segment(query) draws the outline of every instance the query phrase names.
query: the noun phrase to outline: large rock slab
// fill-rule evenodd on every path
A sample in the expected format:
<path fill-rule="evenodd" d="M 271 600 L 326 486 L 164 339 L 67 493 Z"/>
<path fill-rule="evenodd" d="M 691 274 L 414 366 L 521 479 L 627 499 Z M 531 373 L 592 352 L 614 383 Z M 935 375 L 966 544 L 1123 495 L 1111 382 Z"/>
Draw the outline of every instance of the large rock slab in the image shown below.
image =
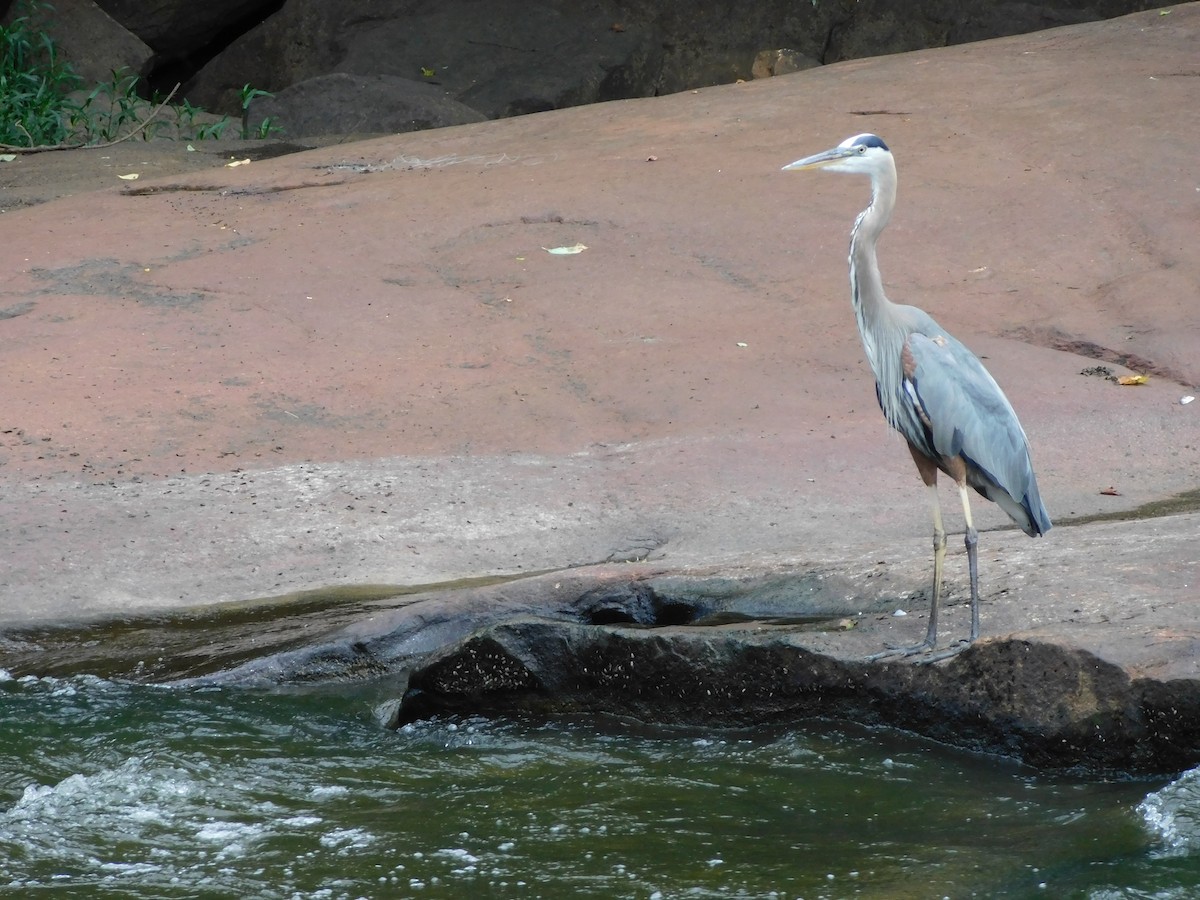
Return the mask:
<path fill-rule="evenodd" d="M 1171 686 L 1197 677 L 1192 629 L 1163 613 L 1165 599 L 1195 593 L 1194 517 L 1085 525 L 1089 519 L 1153 513 L 1174 497 L 1185 508 L 1200 458 L 1199 405 L 1178 402 L 1199 383 L 1192 157 L 1200 126 L 1190 87 L 1200 8 L 1195 6 L 979 45 L 863 61 L 697 93 L 589 107 L 397 137 L 139 182 L 116 180 L 147 161 L 142 148 L 120 147 L 126 172 L 94 157 L 110 189 L 6 213 L 0 326 L 9 388 L 0 425 L 0 617 L 5 625 L 169 610 L 330 585 L 413 584 L 635 559 L 680 575 L 698 569 L 893 572 L 901 598 L 926 589 L 929 543 L 923 492 L 902 447 L 881 422 L 846 296 L 845 236 L 867 188 L 849 179 L 781 174 L 779 166 L 867 127 L 885 134 L 900 160 L 901 204 L 880 253 L 893 298 L 921 304 L 985 357 L 1026 424 L 1055 531 L 1036 543 L 1010 530 L 994 507 L 979 508 L 986 635 L 1044 645 Z M 1150 384 L 1130 389 L 1079 373 L 1098 362 L 1150 373 Z M 918 620 L 887 618 L 867 643 L 909 639 Z M 954 554 L 947 575 L 961 593 L 962 555 Z M 545 252 L 580 242 L 589 248 L 571 256 Z M 867 640 L 860 624 L 838 640 Z"/>
<path fill-rule="evenodd" d="M 90 156 L 111 189 L 6 214 L 1 322 L 10 384 L 0 436 L 0 535 L 9 563 L 0 575 L 4 618 L 59 617 L 271 595 L 325 584 L 416 583 L 649 555 L 684 566 L 740 558 L 812 560 L 863 547 L 889 560 L 927 554 L 925 500 L 906 453 L 881 422 L 846 296 L 844 242 L 866 185 L 834 176 L 780 174 L 779 165 L 867 126 L 885 133 L 900 159 L 901 203 L 880 253 L 894 298 L 919 302 L 981 354 L 1007 390 L 1031 438 L 1044 495 L 1055 520 L 1128 512 L 1192 488 L 1200 456 L 1200 403 L 1178 403 L 1200 379 L 1194 297 L 1200 266 L 1195 256 L 1189 135 L 1200 136 L 1187 76 L 1199 16 L 1189 7 L 968 47 L 868 60 L 698 93 L 589 107 L 327 149 L 128 186 L 111 160 Z M 1078 374 L 1086 366 L 1123 360 L 1152 376 L 1135 389 Z M 977 503 L 982 529 L 1006 524 L 996 509 Z M 125 147 L 128 172 L 140 169 L 146 148 Z M 583 242 L 588 251 L 558 257 L 543 250 Z M 1175 140 L 1160 141 L 1161 122 L 1171 120 Z M 1072 538 L 1062 526 L 1040 545 Z"/>

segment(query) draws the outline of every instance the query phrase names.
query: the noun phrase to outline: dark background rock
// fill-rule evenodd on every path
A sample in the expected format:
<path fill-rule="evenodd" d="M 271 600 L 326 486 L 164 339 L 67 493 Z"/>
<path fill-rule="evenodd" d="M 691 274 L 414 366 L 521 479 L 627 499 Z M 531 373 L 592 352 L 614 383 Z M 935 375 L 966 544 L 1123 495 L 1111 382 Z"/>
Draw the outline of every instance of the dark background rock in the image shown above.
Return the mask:
<path fill-rule="evenodd" d="M 648 0 L 595 0 L 583 4 L 554 0 L 445 0 L 354 0 L 225 0 L 199 5 L 181 0 L 141 3 L 134 0 L 70 0 L 58 6 L 56 28 L 68 56 L 89 79 L 106 80 L 112 67 L 127 66 L 144 77 L 143 88 L 165 93 L 182 82 L 181 98 L 210 112 L 241 118 L 244 86 L 274 92 L 332 73 L 396 77 L 424 82 L 489 119 L 616 99 L 651 96 L 793 71 L 810 65 L 966 42 L 1121 15 L 1159 5 L 1145 0 L 1054 0 L 1032 3 L 866 0 L 815 3 L 773 0 L 748 6 L 727 0 L 652 2 Z M 314 124 L 324 121 L 330 133 L 364 130 L 353 123 L 377 123 L 382 132 L 453 123 L 454 116 L 397 113 L 414 102 L 410 88 L 393 81 L 402 97 L 389 96 L 378 90 L 354 92 L 344 100 L 349 109 L 330 111 L 335 95 L 325 91 L 299 95 L 322 99 L 318 108 L 297 112 L 295 107 L 276 109 L 277 126 L 290 136 L 312 135 Z M 93 23 L 106 12 L 104 29 Z"/>
<path fill-rule="evenodd" d="M 238 39 L 187 82 L 184 90 L 193 103 L 225 113 L 235 112 L 244 83 L 271 91 L 335 70 L 360 75 L 384 74 L 427 81 L 490 119 L 643 94 L 642 86 L 653 81 L 657 48 L 647 28 L 613 29 L 621 14 L 613 3 L 530 3 L 519 0 L 451 3 L 429 2 L 417 4 L 381 1 L 348 5 L 321 0 L 291 0 L 279 12 Z"/>
<path fill-rule="evenodd" d="M 435 86 L 391 75 L 358 75 L 336 73 L 315 77 L 292 85 L 273 95 L 257 98 L 251 102 L 245 118 L 246 133 L 256 134 L 264 121 L 284 123 L 288 137 L 295 138 L 333 134 L 404 132 L 484 121 L 483 115 L 449 97 Z"/>
<path fill-rule="evenodd" d="M 51 34 L 61 55 L 84 81 L 84 88 L 90 90 L 95 84 L 107 84 L 112 80 L 114 71 L 125 70 L 139 76 L 148 75 L 152 68 L 153 51 L 134 32 L 123 26 L 91 0 L 55 0 L 54 4 L 35 7 L 29 14 L 30 25 L 33 29 Z M 13 13 L 25 12 L 19 4 Z M 4 12 L 0 8 L 0 19 L 4 19 Z"/>
<path fill-rule="evenodd" d="M 219 47 L 248 30 L 284 5 L 283 0 L 207 0 L 203 4 L 183 0 L 99 0 L 98 5 L 154 50 L 158 56 L 157 67 L 173 71 L 184 71 L 214 54 Z"/>

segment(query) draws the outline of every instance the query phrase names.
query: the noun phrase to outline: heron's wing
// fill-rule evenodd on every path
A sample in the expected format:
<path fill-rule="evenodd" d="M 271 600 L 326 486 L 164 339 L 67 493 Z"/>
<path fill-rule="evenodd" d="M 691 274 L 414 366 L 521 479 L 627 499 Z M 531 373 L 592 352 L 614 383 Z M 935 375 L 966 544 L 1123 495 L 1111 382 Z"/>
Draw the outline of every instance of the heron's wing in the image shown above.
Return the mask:
<path fill-rule="evenodd" d="M 948 334 L 926 335 L 914 332 L 907 337 L 904 389 L 925 429 L 925 438 L 939 456 L 963 458 L 968 464 L 970 484 L 1001 505 L 1022 528 L 1033 535 L 1051 527 L 1039 496 L 1026 437 L 1013 409 L 997 383 L 971 351 Z"/>

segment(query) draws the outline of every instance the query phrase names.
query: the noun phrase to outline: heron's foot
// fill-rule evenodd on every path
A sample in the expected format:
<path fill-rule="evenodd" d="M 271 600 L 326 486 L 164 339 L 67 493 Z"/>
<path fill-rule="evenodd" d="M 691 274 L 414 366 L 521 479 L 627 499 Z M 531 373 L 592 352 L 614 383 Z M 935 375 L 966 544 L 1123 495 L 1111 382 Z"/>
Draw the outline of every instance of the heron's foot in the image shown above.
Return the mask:
<path fill-rule="evenodd" d="M 865 657 L 865 662 L 874 662 L 885 659 L 900 658 L 905 658 L 931 652 L 936 647 L 933 641 L 927 639 L 918 644 L 906 647 L 890 647 L 877 653 Z"/>
<path fill-rule="evenodd" d="M 923 665 L 931 664 L 955 657 L 972 645 L 973 641 L 965 639 L 960 639 L 954 646 L 936 653 L 932 653 L 919 659 L 914 661 L 914 664 Z"/>

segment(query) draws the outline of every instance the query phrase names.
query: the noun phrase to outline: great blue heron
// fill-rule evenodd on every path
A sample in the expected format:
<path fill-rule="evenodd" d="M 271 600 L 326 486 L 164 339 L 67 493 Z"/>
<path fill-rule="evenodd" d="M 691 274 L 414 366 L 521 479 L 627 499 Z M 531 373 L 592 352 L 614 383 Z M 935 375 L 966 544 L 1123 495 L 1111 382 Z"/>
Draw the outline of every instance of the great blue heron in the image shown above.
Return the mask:
<path fill-rule="evenodd" d="M 934 568 L 931 604 L 926 638 L 918 645 L 876 653 L 871 659 L 918 653 L 936 648 L 938 612 L 946 541 L 937 490 L 938 470 L 948 474 L 958 486 L 964 514 L 971 598 L 970 644 L 979 634 L 977 535 L 971 516 L 968 487 L 996 503 L 1030 536 L 1041 536 L 1052 526 L 1039 494 L 1025 434 L 1007 398 L 976 356 L 919 308 L 893 303 L 885 296 L 876 256 L 877 240 L 889 221 L 895 202 L 897 178 L 893 155 L 878 135 L 862 134 L 848 138 L 836 147 L 784 166 L 784 171 L 817 169 L 870 176 L 872 201 L 857 218 L 851 231 L 849 266 L 852 302 L 866 355 L 875 376 L 877 398 L 888 423 L 904 437 L 931 499 L 934 530 Z"/>

